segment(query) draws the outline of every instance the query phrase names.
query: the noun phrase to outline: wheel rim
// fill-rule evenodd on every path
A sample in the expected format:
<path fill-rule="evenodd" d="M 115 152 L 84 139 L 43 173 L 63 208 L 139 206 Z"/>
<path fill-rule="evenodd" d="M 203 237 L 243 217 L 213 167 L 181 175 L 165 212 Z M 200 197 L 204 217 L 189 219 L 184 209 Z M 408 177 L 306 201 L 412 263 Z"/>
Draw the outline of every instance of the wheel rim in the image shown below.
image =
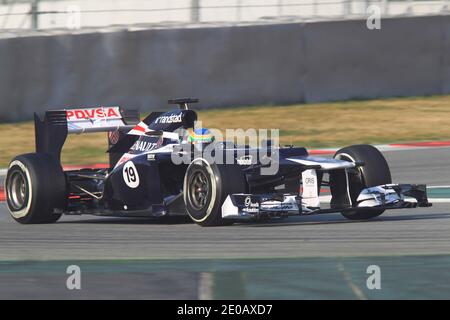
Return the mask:
<path fill-rule="evenodd" d="M 10 181 L 8 185 L 8 199 L 12 209 L 16 211 L 20 210 L 25 207 L 28 197 L 29 190 L 28 189 L 28 185 L 24 173 L 18 170 L 13 172 L 10 178 Z"/>
<path fill-rule="evenodd" d="M 200 210 L 204 208 L 208 205 L 208 198 L 210 191 L 210 185 L 207 175 L 202 171 L 197 171 L 192 174 L 189 185 L 189 195 L 190 201 L 195 210 Z"/>

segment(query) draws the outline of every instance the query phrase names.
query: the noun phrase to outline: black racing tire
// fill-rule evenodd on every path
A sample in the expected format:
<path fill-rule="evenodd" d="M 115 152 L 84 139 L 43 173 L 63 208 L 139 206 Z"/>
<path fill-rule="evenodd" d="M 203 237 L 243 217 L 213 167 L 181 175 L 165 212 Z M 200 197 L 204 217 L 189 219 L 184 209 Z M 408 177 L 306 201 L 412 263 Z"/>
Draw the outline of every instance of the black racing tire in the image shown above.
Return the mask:
<path fill-rule="evenodd" d="M 362 189 L 392 183 L 391 175 L 388 163 L 380 151 L 372 145 L 354 145 L 343 148 L 337 151 L 333 158 L 354 162 L 364 162 L 365 165 L 354 170 L 349 170 L 349 186 L 350 196 L 353 204 L 355 204 L 356 200 Z M 353 220 L 364 220 L 376 217 L 382 214 L 384 210 L 379 210 L 373 209 L 363 210 L 359 209 L 358 211 L 350 211 L 342 212 L 342 215 L 347 218 Z"/>
<path fill-rule="evenodd" d="M 64 210 L 67 202 L 66 185 L 66 177 L 60 164 L 51 154 L 35 153 L 30 153 L 17 156 L 11 162 L 9 166 L 5 183 L 5 188 L 8 208 L 13 219 L 22 224 L 33 224 L 54 223 L 61 217 L 62 213 L 54 213 L 55 209 Z"/>
<path fill-rule="evenodd" d="M 193 161 L 188 167 L 185 174 L 183 195 L 187 213 L 194 222 L 202 226 L 220 226 L 233 224 L 232 220 L 223 219 L 221 209 L 226 198 L 229 194 L 236 193 L 245 193 L 247 188 L 244 173 L 239 165 L 212 164 L 208 163 L 205 159 L 199 158 Z"/>

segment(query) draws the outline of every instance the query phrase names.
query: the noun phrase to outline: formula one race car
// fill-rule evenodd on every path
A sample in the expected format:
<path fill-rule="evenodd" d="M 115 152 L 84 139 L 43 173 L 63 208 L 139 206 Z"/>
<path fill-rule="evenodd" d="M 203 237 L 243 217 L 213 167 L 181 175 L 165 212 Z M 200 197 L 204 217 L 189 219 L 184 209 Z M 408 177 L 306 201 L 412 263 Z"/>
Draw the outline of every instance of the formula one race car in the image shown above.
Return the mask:
<path fill-rule="evenodd" d="M 176 99 L 168 102 L 179 105 L 178 109 L 168 112 L 153 112 L 139 123 L 139 112 L 112 107 L 47 111 L 43 120 L 35 114 L 36 152 L 17 156 L 9 165 L 5 186 L 9 210 L 16 221 L 25 224 L 56 222 L 63 214 L 88 214 L 125 217 L 158 217 L 188 214 L 192 220 L 203 226 L 225 225 L 240 220 L 253 220 L 265 218 L 340 212 L 348 219 L 368 219 L 378 216 L 387 209 L 409 208 L 429 205 L 425 185 L 392 184 L 390 170 L 384 157 L 375 147 L 368 145 L 353 145 L 337 151 L 333 158 L 311 157 L 303 147 L 280 147 L 267 140 L 257 147 L 235 146 L 234 142 L 214 141 L 209 130 L 195 127 L 198 115 L 187 107 L 197 99 Z M 68 133 L 100 132 L 109 132 L 110 168 L 99 169 L 63 170 L 60 161 L 60 154 Z M 331 201 L 323 203 L 321 195 L 322 187 L 330 187 Z M 276 168 L 270 175 L 264 173 L 270 166 Z"/>

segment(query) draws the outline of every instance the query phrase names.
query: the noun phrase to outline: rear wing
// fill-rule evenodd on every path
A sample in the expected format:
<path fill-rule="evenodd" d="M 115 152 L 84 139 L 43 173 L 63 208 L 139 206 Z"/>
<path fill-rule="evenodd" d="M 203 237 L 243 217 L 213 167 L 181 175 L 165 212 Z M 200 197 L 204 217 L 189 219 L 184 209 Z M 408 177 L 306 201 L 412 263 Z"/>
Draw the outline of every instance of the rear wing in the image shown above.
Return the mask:
<path fill-rule="evenodd" d="M 125 110 L 118 107 L 99 107 L 95 108 L 87 108 L 47 111 L 42 120 L 37 113 L 34 114 L 35 128 L 36 153 L 47 153 L 51 154 L 60 161 L 61 151 L 68 134 L 76 134 L 94 132 L 117 132 L 114 136 L 110 134 L 109 144 L 110 146 L 118 141 L 124 135 L 138 124 L 140 120 L 140 115 L 138 110 Z M 110 166 L 113 166 L 119 156 L 112 153 L 110 156 Z"/>
<path fill-rule="evenodd" d="M 131 130 L 138 121 L 139 123 L 139 114 L 136 110 L 132 111 L 128 110 L 121 110 L 120 107 L 101 107 L 99 108 L 78 109 L 66 110 L 65 109 L 68 128 L 68 133 L 75 133 L 96 132 L 121 131 Z"/>

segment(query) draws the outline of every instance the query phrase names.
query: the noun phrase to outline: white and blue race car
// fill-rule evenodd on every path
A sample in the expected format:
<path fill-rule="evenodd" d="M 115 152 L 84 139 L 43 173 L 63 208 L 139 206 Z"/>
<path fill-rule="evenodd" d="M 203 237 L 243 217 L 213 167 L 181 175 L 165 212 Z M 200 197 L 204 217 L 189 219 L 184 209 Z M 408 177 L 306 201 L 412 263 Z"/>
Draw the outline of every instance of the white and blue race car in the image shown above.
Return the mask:
<path fill-rule="evenodd" d="M 349 219 L 368 219 L 378 216 L 386 210 L 432 205 L 428 202 L 425 185 L 393 184 L 388 164 L 383 156 L 375 147 L 368 145 L 355 145 L 338 150 L 333 158 L 311 157 L 304 147 L 274 147 L 268 142 L 256 149 L 248 146 L 237 147 L 232 143 L 209 140 L 207 130 L 194 131 L 193 141 L 184 141 L 181 132 L 194 128 L 198 115 L 187 107 L 197 99 L 177 99 L 169 102 L 180 105 L 178 109 L 168 112 L 153 112 L 141 122 L 137 111 L 129 111 L 116 107 L 108 107 L 47 111 L 43 120 L 35 114 L 36 152 L 17 156 L 10 162 L 5 185 L 8 207 L 15 221 L 25 224 L 56 222 L 63 214 L 88 214 L 125 217 L 161 217 L 175 215 L 188 215 L 196 223 L 203 226 L 213 226 L 229 224 L 239 220 L 253 220 L 265 218 L 340 212 Z M 60 160 L 61 150 L 69 133 L 102 132 L 109 132 L 110 168 L 99 169 L 63 170 Z M 323 204 L 321 193 L 323 187 L 329 188 L 332 200 Z M 277 171 L 269 175 L 261 173 L 263 168 L 276 163 Z M 217 162 L 198 152 L 207 148 Z M 180 158 L 189 160 L 178 163 L 173 161 Z"/>

